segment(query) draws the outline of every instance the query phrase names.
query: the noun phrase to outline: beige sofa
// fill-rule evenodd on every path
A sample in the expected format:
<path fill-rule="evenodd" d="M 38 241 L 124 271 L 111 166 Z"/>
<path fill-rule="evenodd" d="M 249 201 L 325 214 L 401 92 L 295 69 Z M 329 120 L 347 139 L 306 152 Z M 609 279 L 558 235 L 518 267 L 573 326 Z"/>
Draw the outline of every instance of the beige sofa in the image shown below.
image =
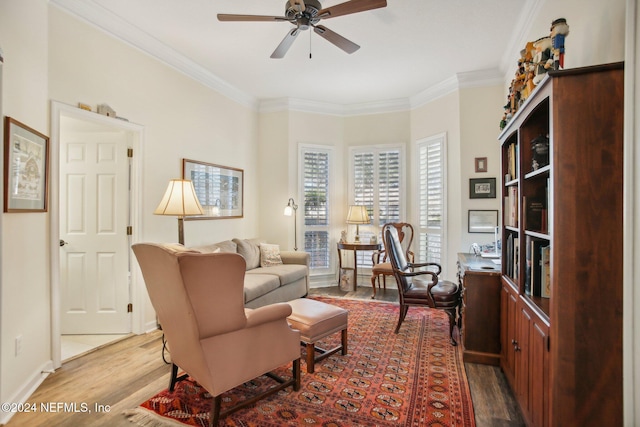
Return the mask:
<path fill-rule="evenodd" d="M 309 254 L 305 252 L 279 251 L 276 245 L 271 245 L 260 239 L 234 239 L 203 246 L 192 247 L 188 248 L 202 253 L 227 252 L 237 253 L 245 257 L 246 267 L 244 282 L 244 296 L 245 306 L 249 308 L 255 308 L 278 302 L 285 302 L 308 295 L 309 286 Z M 282 264 L 278 263 L 278 254 Z"/>

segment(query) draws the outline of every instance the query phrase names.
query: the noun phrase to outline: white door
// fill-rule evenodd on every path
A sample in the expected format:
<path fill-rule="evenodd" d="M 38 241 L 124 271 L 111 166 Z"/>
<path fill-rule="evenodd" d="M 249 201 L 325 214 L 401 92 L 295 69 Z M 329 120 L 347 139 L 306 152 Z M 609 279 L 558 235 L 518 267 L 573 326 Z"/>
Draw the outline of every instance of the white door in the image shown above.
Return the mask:
<path fill-rule="evenodd" d="M 60 125 L 60 264 L 61 334 L 114 334 L 131 332 L 131 317 L 128 308 L 130 302 L 129 241 L 127 230 L 130 218 L 130 212 L 128 132 L 62 115 Z"/>

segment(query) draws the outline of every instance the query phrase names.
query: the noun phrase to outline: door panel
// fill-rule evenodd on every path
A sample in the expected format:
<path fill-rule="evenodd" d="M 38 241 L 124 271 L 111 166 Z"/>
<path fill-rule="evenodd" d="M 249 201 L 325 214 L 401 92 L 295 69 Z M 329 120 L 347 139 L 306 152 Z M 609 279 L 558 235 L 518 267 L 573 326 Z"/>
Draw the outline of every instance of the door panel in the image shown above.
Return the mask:
<path fill-rule="evenodd" d="M 101 125 L 94 125 L 80 120 L 62 117 L 61 122 L 60 153 L 60 238 L 67 243 L 60 250 L 61 310 L 61 334 L 72 334 L 127 333 L 131 331 L 130 316 L 127 309 L 130 301 L 129 276 L 129 244 L 127 230 L 129 223 L 129 160 L 127 156 L 127 133 L 120 131 L 112 131 Z"/>

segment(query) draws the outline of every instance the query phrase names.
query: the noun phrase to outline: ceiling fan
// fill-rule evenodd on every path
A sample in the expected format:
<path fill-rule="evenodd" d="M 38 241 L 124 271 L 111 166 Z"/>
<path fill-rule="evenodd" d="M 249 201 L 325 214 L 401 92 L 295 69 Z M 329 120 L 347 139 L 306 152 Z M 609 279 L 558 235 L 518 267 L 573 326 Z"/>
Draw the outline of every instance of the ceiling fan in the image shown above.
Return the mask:
<path fill-rule="evenodd" d="M 235 14 L 217 14 L 218 21 L 275 21 L 288 21 L 296 27 L 288 31 L 285 37 L 272 54 L 270 58 L 283 58 L 300 32 L 313 27 L 314 32 L 349 54 L 353 53 L 361 47 L 322 25 L 317 25 L 321 20 L 365 11 L 380 8 L 387 7 L 387 0 L 352 0 L 323 9 L 319 0 L 287 0 L 284 16 L 245 15 Z"/>

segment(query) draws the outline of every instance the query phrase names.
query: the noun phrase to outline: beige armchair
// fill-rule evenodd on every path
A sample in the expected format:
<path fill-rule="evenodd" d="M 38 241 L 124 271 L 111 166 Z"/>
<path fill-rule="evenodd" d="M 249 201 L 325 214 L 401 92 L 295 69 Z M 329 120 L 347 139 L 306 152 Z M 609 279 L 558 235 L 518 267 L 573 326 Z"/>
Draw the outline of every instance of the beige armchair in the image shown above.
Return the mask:
<path fill-rule="evenodd" d="M 133 250 L 138 260 L 151 301 L 155 309 L 170 349 L 173 366 L 170 385 L 171 390 L 175 384 L 178 366 L 214 396 L 210 421 L 211 426 L 217 425 L 218 420 L 229 413 L 247 406 L 268 395 L 290 386 L 297 391 L 300 386 L 300 332 L 290 328 L 286 319 L 292 312 L 290 305 L 283 303 L 274 304 L 255 309 L 244 309 L 243 288 L 245 269 L 245 262 L 241 255 L 230 253 L 203 254 L 173 245 L 135 244 Z M 267 374 L 280 383 L 266 393 L 221 412 L 222 394 L 231 389 L 263 374 Z M 293 361 L 292 378 L 288 381 L 270 373 L 273 369 Z"/>

